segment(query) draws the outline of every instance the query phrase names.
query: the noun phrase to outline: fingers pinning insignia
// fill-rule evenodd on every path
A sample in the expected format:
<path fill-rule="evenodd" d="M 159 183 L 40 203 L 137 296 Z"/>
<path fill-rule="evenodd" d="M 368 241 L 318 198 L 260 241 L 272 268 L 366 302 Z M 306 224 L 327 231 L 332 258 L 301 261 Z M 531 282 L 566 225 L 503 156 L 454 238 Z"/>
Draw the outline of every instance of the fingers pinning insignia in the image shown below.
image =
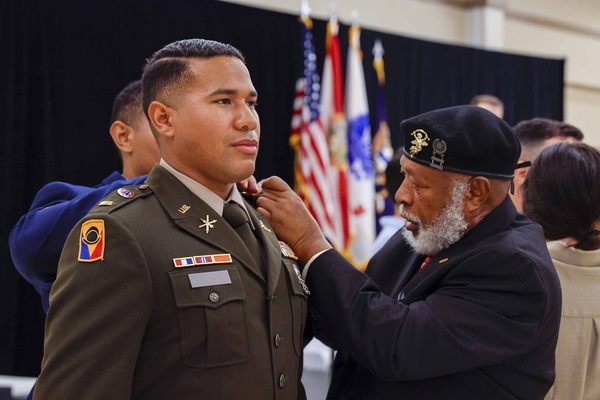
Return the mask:
<path fill-rule="evenodd" d="M 95 219 L 84 222 L 81 228 L 79 244 L 79 250 L 78 261 L 83 262 L 95 262 L 93 261 L 103 260 L 105 245 L 105 233 L 104 220 L 99 220 Z"/>

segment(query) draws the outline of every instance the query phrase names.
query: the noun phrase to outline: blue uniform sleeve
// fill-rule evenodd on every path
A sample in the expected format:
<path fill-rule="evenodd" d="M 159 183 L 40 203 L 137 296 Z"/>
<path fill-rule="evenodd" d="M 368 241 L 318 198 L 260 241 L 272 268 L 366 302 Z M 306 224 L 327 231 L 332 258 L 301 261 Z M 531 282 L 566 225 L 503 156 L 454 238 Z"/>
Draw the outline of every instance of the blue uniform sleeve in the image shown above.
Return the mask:
<path fill-rule="evenodd" d="M 145 180 L 145 176 L 130 181 L 124 180 L 114 180 L 108 183 L 106 179 L 102 185 L 93 188 L 74 185 L 62 182 L 52 182 L 43 187 L 36 196 L 28 213 L 22 216 L 11 231 L 9 238 L 9 246 L 13 262 L 17 270 L 36 290 L 41 295 L 44 311 L 47 312 L 50 289 L 55 279 L 58 263 L 66 238 L 74 226 L 101 200 L 113 191 L 123 186 L 140 183 Z"/>

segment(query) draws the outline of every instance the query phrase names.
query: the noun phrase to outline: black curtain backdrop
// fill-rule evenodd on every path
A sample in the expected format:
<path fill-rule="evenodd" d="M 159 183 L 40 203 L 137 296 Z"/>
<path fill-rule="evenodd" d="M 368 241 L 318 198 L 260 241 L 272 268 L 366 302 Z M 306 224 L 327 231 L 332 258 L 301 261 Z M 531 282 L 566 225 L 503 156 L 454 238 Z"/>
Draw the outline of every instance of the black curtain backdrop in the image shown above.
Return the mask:
<path fill-rule="evenodd" d="M 139 78 L 144 60 L 161 47 L 175 40 L 200 37 L 231 43 L 244 53 L 259 96 L 262 135 L 256 173 L 258 180 L 276 173 L 291 184 L 293 177 L 293 154 L 288 145 L 295 82 L 301 71 L 300 27 L 297 16 L 251 8 L 212 0 L 0 0 L 0 128 L 2 143 L 0 147 L 2 215 L 0 219 L 0 374 L 38 375 L 42 351 L 44 319 L 38 294 L 14 271 L 7 244 L 10 229 L 28 209 L 35 194 L 44 183 L 57 180 L 93 186 L 111 172 L 120 168 L 120 161 L 108 134 L 109 120 L 113 98 L 127 82 Z M 433 43 L 364 29 L 362 33 L 365 72 L 369 97 L 372 104 L 375 80 L 371 50 L 376 39 L 381 38 L 385 49 L 388 119 L 394 146 L 400 146 L 399 125 L 402 119 L 432 109 L 467 103 L 474 94 L 487 93 L 499 96 L 506 104 L 505 119 L 512 125 L 521 120 L 539 116 L 563 120 L 563 60 L 549 60 Z M 320 67 L 324 58 L 325 21 L 315 20 L 314 35 Z M 345 67 L 348 25 L 341 25 L 340 38 Z"/>

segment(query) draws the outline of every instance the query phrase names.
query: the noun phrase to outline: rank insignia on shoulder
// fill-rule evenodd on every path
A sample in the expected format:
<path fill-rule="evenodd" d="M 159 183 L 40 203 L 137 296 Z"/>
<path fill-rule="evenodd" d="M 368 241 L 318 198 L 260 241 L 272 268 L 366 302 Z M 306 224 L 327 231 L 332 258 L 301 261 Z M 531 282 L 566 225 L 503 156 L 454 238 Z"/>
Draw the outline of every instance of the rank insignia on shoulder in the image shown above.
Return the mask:
<path fill-rule="evenodd" d="M 84 222 L 81 228 L 79 244 L 79 250 L 78 261 L 83 262 L 92 262 L 100 260 L 103 260 L 105 245 L 105 233 L 104 220 L 95 219 Z"/>
<path fill-rule="evenodd" d="M 295 259 L 293 260 L 298 260 L 298 258 L 295 254 L 294 252 L 289 245 L 282 241 L 279 241 L 282 256 L 288 258 Z"/>
<path fill-rule="evenodd" d="M 125 187 L 122 187 L 117 190 L 118 195 L 125 198 L 133 198 L 135 195 L 135 193 L 129 189 Z"/>

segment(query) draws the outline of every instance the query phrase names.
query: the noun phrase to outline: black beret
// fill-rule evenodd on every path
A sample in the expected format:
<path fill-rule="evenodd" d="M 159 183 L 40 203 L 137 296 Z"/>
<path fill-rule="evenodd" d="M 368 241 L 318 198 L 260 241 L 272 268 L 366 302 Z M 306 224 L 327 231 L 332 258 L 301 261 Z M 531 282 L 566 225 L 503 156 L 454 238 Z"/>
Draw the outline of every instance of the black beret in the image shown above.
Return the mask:
<path fill-rule="evenodd" d="M 401 128 L 404 140 L 403 152 L 410 160 L 439 170 L 455 172 L 473 176 L 481 176 L 498 179 L 512 179 L 520 154 L 521 149 L 517 138 L 511 127 L 503 120 L 485 109 L 476 106 L 464 105 L 427 112 L 402 121 Z"/>

